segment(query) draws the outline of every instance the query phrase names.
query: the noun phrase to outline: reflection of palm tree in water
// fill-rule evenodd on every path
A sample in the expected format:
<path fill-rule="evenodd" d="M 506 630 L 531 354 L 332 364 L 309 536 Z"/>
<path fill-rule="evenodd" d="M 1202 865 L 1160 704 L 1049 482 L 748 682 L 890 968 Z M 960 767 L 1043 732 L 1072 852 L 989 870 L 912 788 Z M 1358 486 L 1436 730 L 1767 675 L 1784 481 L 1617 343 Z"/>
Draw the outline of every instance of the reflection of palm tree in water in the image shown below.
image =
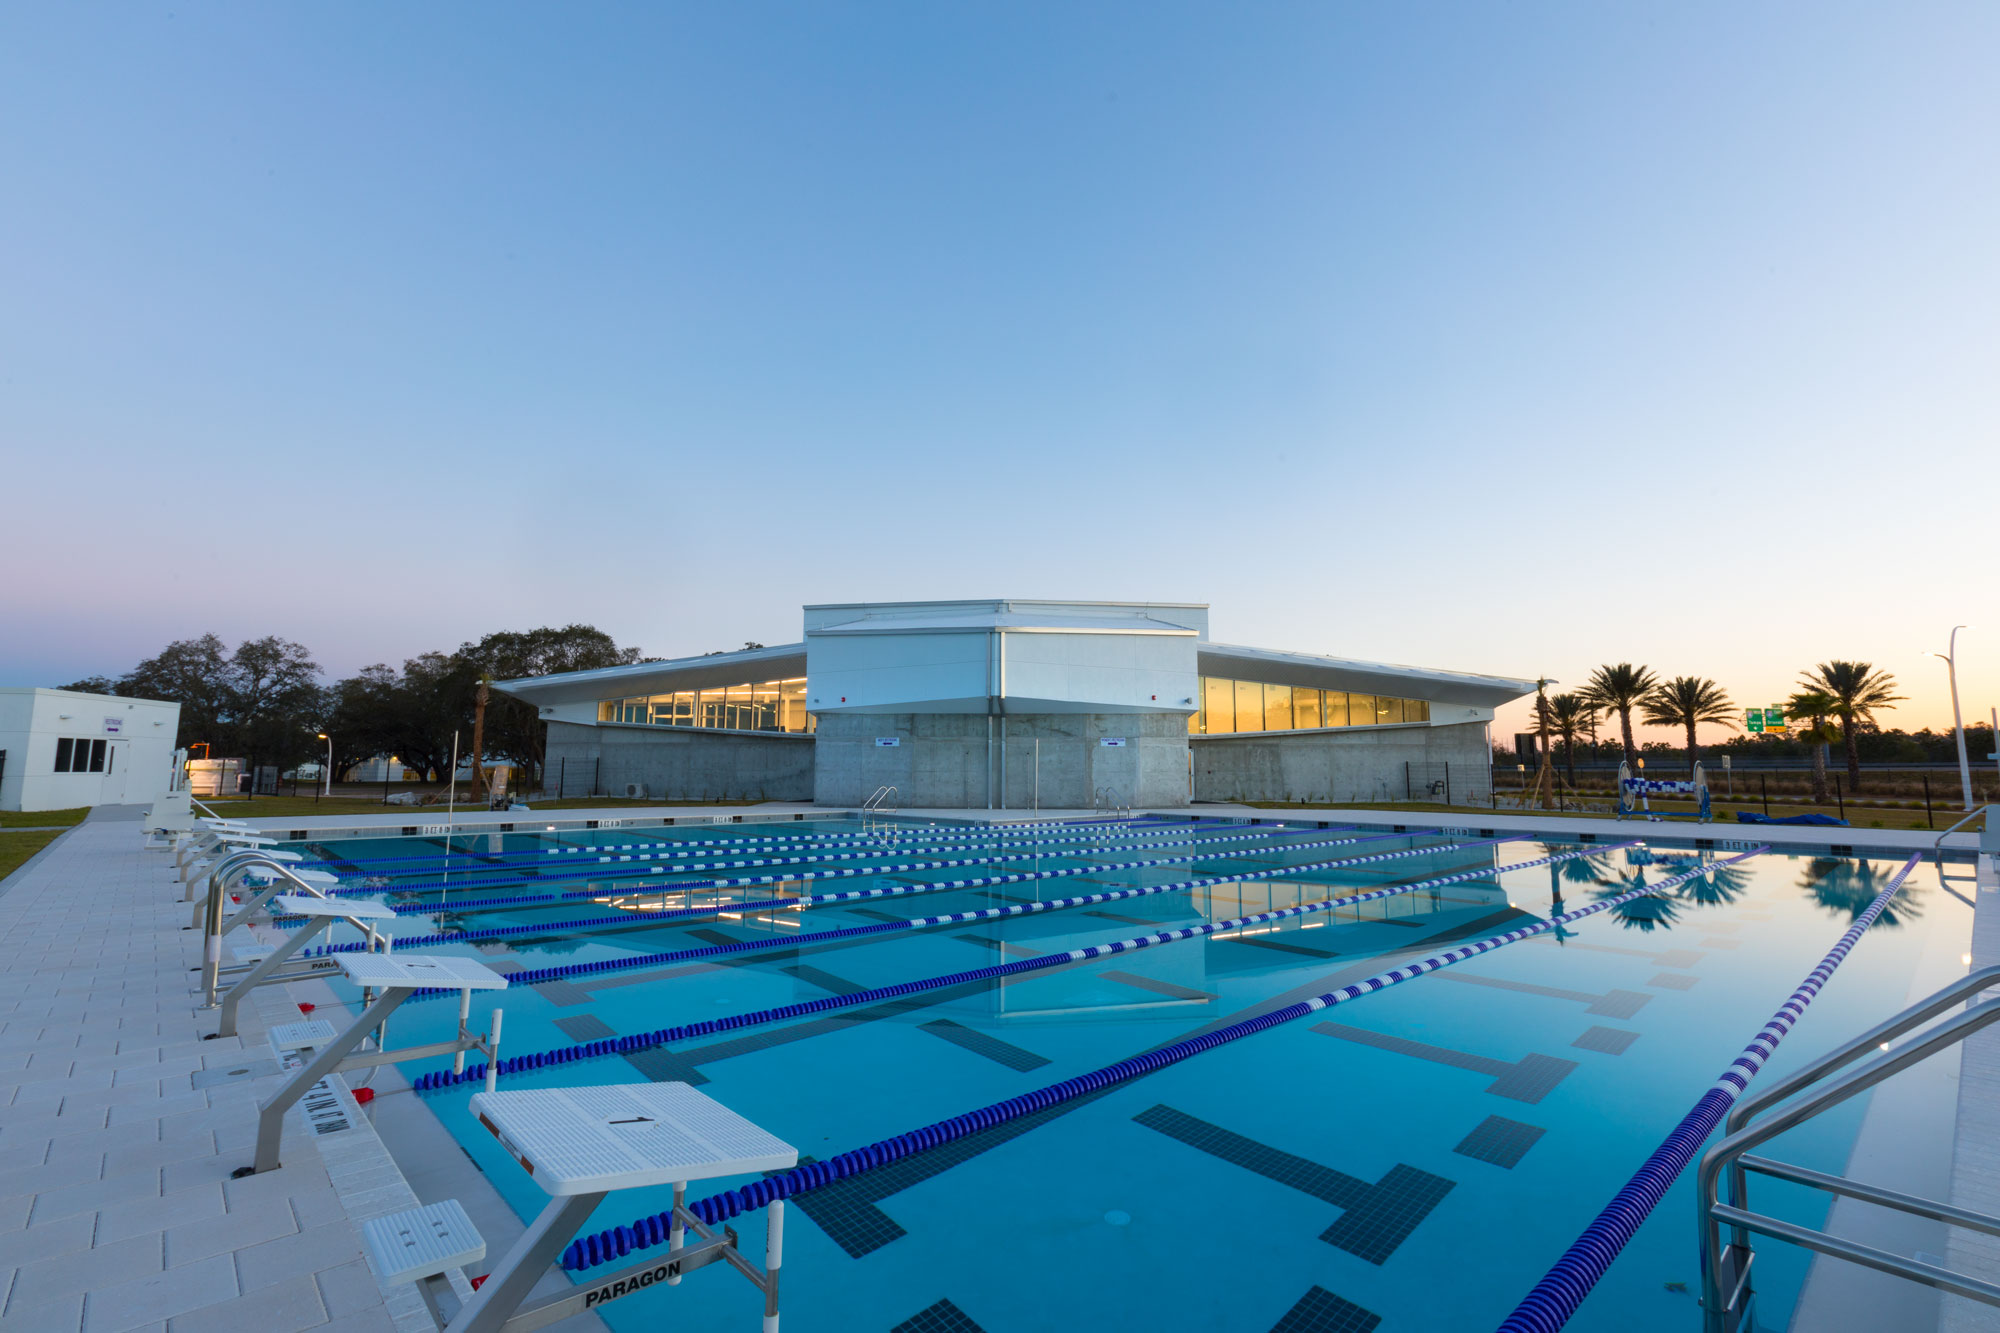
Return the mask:
<path fill-rule="evenodd" d="M 1704 906 L 1718 906 L 1734 903 L 1748 892 L 1753 880 L 1753 873 L 1744 866 L 1707 864 L 1703 874 L 1683 883 L 1675 892 L 1679 899 Z M 1676 873 L 1713 861 L 1713 853 L 1705 853 L 1678 863 L 1670 863 L 1671 870 Z"/>
<path fill-rule="evenodd" d="M 1889 864 L 1863 860 L 1852 861 L 1829 858 L 1814 858 L 1806 866 L 1799 884 L 1817 904 L 1836 916 L 1845 915 L 1850 921 L 1859 917 L 1886 888 L 1896 869 Z M 1878 928 L 1896 928 L 1923 915 L 1923 904 L 1916 898 L 1914 884 L 1906 881 L 1903 891 L 1892 899 L 1875 923 Z"/>
<path fill-rule="evenodd" d="M 1680 900 L 1676 894 L 1655 894 L 1640 896 L 1611 908 L 1610 913 L 1624 928 L 1650 932 L 1656 929 L 1671 929 L 1680 916 Z M 1613 881 L 1592 892 L 1598 901 L 1616 897 L 1640 887 L 1645 883 L 1643 868 L 1634 868 L 1625 879 Z"/>

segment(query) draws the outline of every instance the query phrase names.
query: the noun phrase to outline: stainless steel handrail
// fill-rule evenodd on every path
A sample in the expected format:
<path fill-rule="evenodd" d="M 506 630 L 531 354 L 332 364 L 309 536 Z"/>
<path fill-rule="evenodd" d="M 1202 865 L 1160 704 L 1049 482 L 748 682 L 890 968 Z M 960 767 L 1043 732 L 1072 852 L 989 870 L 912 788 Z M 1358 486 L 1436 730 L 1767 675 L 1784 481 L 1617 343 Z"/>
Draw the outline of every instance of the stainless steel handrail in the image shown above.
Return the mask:
<path fill-rule="evenodd" d="M 1903 1256 L 1750 1211 L 1748 1207 L 1748 1174 L 1753 1172 L 1973 1230 L 2000 1235 L 2000 1218 L 1749 1154 L 1749 1150 L 2000 1020 L 2000 1000 L 1982 1002 L 1893 1049 L 1878 1055 L 1830 1083 L 1779 1108 L 1758 1124 L 1749 1123 L 1755 1116 L 1984 991 L 2000 985 L 2000 965 L 1965 976 L 1736 1105 L 1725 1123 L 1725 1138 L 1702 1156 L 1696 1177 L 1704 1326 L 1708 1333 L 1735 1333 L 1748 1313 L 1753 1232 L 1986 1303 L 2000 1306 L 2000 1286 Z M 1727 1169 L 1729 1203 L 1722 1203 L 1718 1186 Z M 1730 1244 L 1722 1244 L 1721 1224 L 1731 1227 Z"/>
<path fill-rule="evenodd" d="M 205 1008 L 215 1007 L 219 978 L 222 937 L 239 924 L 279 887 L 274 883 L 234 917 L 224 922 L 222 905 L 229 880 L 238 880 L 252 869 L 262 869 L 291 882 L 303 892 L 318 897 L 325 897 L 321 889 L 296 875 L 282 863 L 253 851 L 239 854 L 218 864 L 209 874 L 209 889 L 203 904 L 202 922 L 203 938 L 202 988 Z"/>
<path fill-rule="evenodd" d="M 1983 814 L 1987 815 L 1990 823 L 1995 810 L 2000 808 L 1992 805 L 1982 805 L 1971 811 L 1950 827 L 1939 833 L 1934 843 L 1934 850 L 1941 853 L 1943 840 Z"/>

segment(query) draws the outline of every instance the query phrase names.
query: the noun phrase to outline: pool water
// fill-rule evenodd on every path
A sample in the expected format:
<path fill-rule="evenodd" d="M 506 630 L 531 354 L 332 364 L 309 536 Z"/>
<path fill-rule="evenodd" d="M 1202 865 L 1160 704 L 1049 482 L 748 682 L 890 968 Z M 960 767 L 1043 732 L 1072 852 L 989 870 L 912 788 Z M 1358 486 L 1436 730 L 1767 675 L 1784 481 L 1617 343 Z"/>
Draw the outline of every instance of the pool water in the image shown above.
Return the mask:
<path fill-rule="evenodd" d="M 1180 1064 L 795 1198 L 788 1216 L 782 1310 L 793 1333 L 890 1329 L 1404 1330 L 1489 1328 L 1505 1316 L 1894 874 L 1899 862 L 1763 855 L 1583 921 L 1195 1056 Z M 1613 849 L 1530 870 L 1504 868 L 1577 847 L 1419 830 L 1399 836 L 1306 823 L 1081 826 L 993 835 L 905 826 L 879 847 L 850 821 L 459 837 L 447 867 L 440 839 L 397 838 L 296 845 L 427 910 L 398 922 L 400 933 L 603 922 L 425 947 L 515 972 L 782 936 L 775 948 L 592 972 L 476 996 L 473 1021 L 504 1005 L 506 1055 L 666 1027 L 1478 869 L 1480 878 L 1281 922 L 503 1079 L 505 1088 L 684 1079 L 816 1159 L 831 1156 L 1635 887 L 1732 853 Z M 1944 981 L 1969 939 L 1971 910 L 1922 866 L 1837 972 L 1759 1081 L 1777 1077 Z M 1640 1232 L 1570 1326 L 1633 1332 L 1698 1328 L 1692 1171 Z M 748 1329 L 760 1296 L 722 1269 L 603 1308 L 612 1329 L 647 1330 L 668 1319 Z M 520 1215 L 533 1216 L 546 1198 L 469 1114 L 470 1083 L 422 1096 Z M 1205 886 L 1050 912 L 816 942 L 823 930 L 1197 879 Z M 840 879 L 715 889 L 718 876 L 795 875 L 812 865 L 675 872 L 603 856 L 656 855 L 672 841 L 672 864 L 825 855 Z M 1867 1107 L 1859 1101 L 1779 1139 L 1774 1156 L 1840 1171 Z M 784 910 L 732 910 L 732 902 L 1066 870 L 1081 874 Z M 1805 1253 L 1770 1242 L 1757 1255 L 1760 1323 L 1783 1329 L 1809 1267 Z M 450 1036 L 455 1004 L 409 1003 L 393 1022 L 396 1045 Z M 612 1226 L 669 1206 L 666 1189 L 612 1195 L 591 1225 Z M 1763 1185 L 1756 1204 L 1808 1225 L 1825 1219 L 1822 1197 Z M 481 910 L 482 899 L 561 892 L 570 900 Z M 761 1258 L 761 1217 L 737 1220 L 751 1258 Z M 1389 852 L 1413 856 L 1285 873 L 1286 869 Z M 925 861 L 1000 858 L 990 865 L 884 870 Z M 717 910 L 693 919 L 648 916 L 692 904 Z M 741 1182 L 695 1184 L 691 1198 Z"/>

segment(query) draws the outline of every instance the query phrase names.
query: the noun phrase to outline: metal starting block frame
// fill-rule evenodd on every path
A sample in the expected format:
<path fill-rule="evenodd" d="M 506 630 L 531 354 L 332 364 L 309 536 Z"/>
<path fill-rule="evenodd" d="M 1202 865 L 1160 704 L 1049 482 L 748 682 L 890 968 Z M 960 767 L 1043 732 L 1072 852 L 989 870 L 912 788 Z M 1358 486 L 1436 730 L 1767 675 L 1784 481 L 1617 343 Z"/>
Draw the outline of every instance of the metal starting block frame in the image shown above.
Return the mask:
<path fill-rule="evenodd" d="M 552 1198 L 464 1307 L 448 1313 L 442 1276 L 422 1277 L 420 1287 L 444 1333 L 525 1333 L 658 1285 L 677 1286 L 685 1274 L 720 1261 L 732 1266 L 764 1294 L 763 1333 L 776 1333 L 785 1204 L 776 1199 L 767 1206 L 765 1264 L 760 1268 L 743 1254 L 734 1228 L 711 1229 L 684 1207 L 688 1181 L 794 1167 L 798 1151 L 685 1083 L 645 1083 L 483 1093 L 473 1096 L 470 1110 Z M 674 1203 L 667 1247 L 648 1258 L 526 1305 L 528 1295 L 605 1197 L 615 1191 L 672 1184 Z"/>
<path fill-rule="evenodd" d="M 333 957 L 302 961 L 302 967 L 288 972 L 279 971 L 313 936 L 330 931 L 334 922 L 345 920 L 367 935 L 371 944 L 378 937 L 372 922 L 396 920 L 396 914 L 387 904 L 374 900 L 332 900 L 320 897 L 291 894 L 277 896 L 276 903 L 281 914 L 306 916 L 307 922 L 252 964 L 221 998 L 219 1025 L 215 1037 L 236 1036 L 238 1008 L 251 989 L 261 985 L 286 982 L 334 972 L 339 966 Z"/>
<path fill-rule="evenodd" d="M 195 918 L 190 928 L 199 927 L 204 931 L 201 987 L 205 1009 L 215 1007 L 222 969 L 221 960 L 222 939 L 280 893 L 292 888 L 314 898 L 325 898 L 324 886 L 340 882 L 324 872 L 292 869 L 286 862 L 298 860 L 297 854 L 245 848 L 218 862 L 209 873 L 207 893 L 195 909 Z M 224 918 L 227 894 L 253 870 L 268 874 L 272 881 L 254 894 L 237 912 Z"/>
<path fill-rule="evenodd" d="M 455 1055 L 462 1069 L 465 1051 L 479 1049 L 488 1055 L 487 1083 L 492 1088 L 497 1070 L 502 1012 L 493 1010 L 490 1030 L 482 1036 L 466 1032 L 471 991 L 506 989 L 507 979 L 473 960 L 441 955 L 396 955 L 387 952 L 337 955 L 340 967 L 349 980 L 363 987 L 365 997 L 378 988 L 381 992 L 348 1027 L 320 1045 L 309 1047 L 309 1057 L 287 1082 L 260 1105 L 254 1163 L 233 1173 L 237 1178 L 277 1169 L 285 1113 L 329 1074 L 448 1054 Z M 391 1050 L 379 1046 L 373 1051 L 349 1055 L 370 1033 L 384 1027 L 390 1014 L 418 990 L 456 989 L 462 993 L 457 1038 Z"/>

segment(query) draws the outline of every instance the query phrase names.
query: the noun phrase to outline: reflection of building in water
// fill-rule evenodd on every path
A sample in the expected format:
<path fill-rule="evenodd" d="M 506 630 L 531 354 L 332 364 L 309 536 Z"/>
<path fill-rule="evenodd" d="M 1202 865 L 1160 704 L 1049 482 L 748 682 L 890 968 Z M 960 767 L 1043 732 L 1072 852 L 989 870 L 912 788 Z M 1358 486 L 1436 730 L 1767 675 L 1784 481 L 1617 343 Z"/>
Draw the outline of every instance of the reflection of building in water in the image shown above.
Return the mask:
<path fill-rule="evenodd" d="M 1339 958 L 1365 965 L 1364 975 L 1393 966 L 1409 954 L 1404 941 L 1373 934 L 1364 946 L 1340 938 L 1345 930 L 1388 924 L 1412 946 L 1441 947 L 1433 936 L 1467 919 L 1496 918 L 1482 934 L 1504 931 L 1533 918 L 1530 912 L 1516 909 L 1501 886 L 1489 879 L 1449 884 L 1149 947 L 1134 953 L 1000 979 L 988 990 L 991 1015 L 1016 1019 L 1129 1015 L 1134 1010 L 1228 1010 L 1216 983 L 1231 975 L 1326 962 L 1322 975 L 1346 970 Z M 958 938 L 986 945 L 990 964 L 1212 922 L 1232 920 L 1311 903 L 1360 897 L 1388 887 L 1499 864 L 1499 848 L 1490 846 L 1335 872 L 1346 884 L 1321 878 L 1229 880 L 1187 892 L 1125 900 L 1061 919 L 1022 918 L 1045 932 L 1032 936 L 1010 933 L 1006 940 L 971 932 Z M 1339 849 L 1325 849 L 1326 859 L 1338 857 Z"/>

